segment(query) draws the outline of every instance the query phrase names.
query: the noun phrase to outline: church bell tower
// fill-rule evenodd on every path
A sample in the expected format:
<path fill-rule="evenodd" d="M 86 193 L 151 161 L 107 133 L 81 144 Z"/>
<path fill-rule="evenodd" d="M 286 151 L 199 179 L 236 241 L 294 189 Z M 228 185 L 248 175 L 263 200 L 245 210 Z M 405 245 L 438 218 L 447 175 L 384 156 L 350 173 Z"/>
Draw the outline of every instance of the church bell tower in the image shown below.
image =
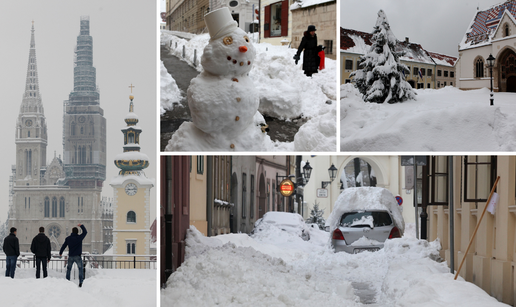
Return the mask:
<path fill-rule="evenodd" d="M 40 185 L 40 180 L 43 174 L 46 163 L 47 131 L 47 126 L 39 88 L 36 55 L 34 31 L 34 23 L 32 23 L 31 36 L 28 65 L 27 70 L 25 92 L 24 92 L 19 114 L 16 124 L 16 133 L 15 137 L 16 149 L 16 173 L 15 180 L 16 186 L 27 185 Z"/>

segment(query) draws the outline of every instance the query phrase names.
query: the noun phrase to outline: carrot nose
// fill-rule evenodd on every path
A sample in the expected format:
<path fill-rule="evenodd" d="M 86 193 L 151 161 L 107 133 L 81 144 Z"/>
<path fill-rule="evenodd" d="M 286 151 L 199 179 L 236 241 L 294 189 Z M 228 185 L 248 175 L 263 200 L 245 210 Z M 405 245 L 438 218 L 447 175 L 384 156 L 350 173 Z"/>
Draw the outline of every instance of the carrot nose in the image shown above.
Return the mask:
<path fill-rule="evenodd" d="M 239 49 L 239 51 L 244 53 L 249 49 L 245 46 L 240 46 Z"/>

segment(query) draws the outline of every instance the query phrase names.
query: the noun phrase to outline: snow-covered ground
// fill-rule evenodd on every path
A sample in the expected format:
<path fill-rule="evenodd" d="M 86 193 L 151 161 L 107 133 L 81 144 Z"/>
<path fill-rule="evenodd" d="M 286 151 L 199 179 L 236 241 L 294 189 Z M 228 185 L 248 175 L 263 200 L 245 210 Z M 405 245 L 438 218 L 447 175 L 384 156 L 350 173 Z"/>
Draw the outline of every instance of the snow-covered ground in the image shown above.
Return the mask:
<path fill-rule="evenodd" d="M 82 289 L 78 287 L 78 280 L 69 281 L 65 279 L 66 270 L 60 273 L 49 269 L 47 278 L 35 279 L 35 269 L 16 269 L 14 279 L 3 277 L 6 269 L 2 267 L 0 281 L 0 306 L 28 306 L 49 307 L 69 305 L 74 306 L 88 306 L 125 307 L 156 306 L 156 293 L 157 283 L 156 270 L 139 270 L 105 269 L 100 270 L 92 269 L 87 269 Z"/>
<path fill-rule="evenodd" d="M 256 43 L 256 35 L 250 35 L 256 50 L 256 57 L 249 76 L 252 80 L 259 94 L 260 103 L 259 110 L 263 115 L 289 120 L 301 117 L 310 119 L 300 129 L 292 143 L 277 144 L 267 150 L 294 151 L 336 151 L 336 101 L 337 97 L 336 78 L 337 61 L 325 58 L 325 69 L 309 78 L 304 75 L 302 68 L 302 60 L 296 65 L 293 58 L 297 50 L 282 46 L 276 46 L 266 43 Z M 177 32 L 161 31 L 161 44 L 170 46 L 171 53 L 187 62 L 201 73 L 202 69 L 200 62 L 204 47 L 208 44 L 210 38 L 208 34 L 194 35 L 189 41 L 179 37 Z M 170 103 L 162 100 L 161 108 L 166 109 L 170 108 Z M 169 75 L 162 72 L 162 78 L 169 80 Z M 170 90 L 164 96 L 172 95 Z M 185 51 L 185 57 L 182 56 L 184 45 Z M 168 81 L 161 84 L 171 84 Z M 177 92 L 176 97 L 181 94 Z"/>
<path fill-rule="evenodd" d="M 183 94 L 178 87 L 175 80 L 172 77 L 167 71 L 162 61 L 161 60 L 160 75 L 160 102 L 161 100 L 160 107 L 160 114 L 163 115 L 165 111 L 173 108 L 177 104 L 182 100 Z"/>
<path fill-rule="evenodd" d="M 431 242 L 416 239 L 407 231 L 403 238 L 390 240 L 385 244 L 385 248 L 377 252 L 366 252 L 359 254 L 333 253 L 329 248 L 329 233 L 312 228 L 311 240 L 307 241 L 281 230 L 269 234 L 251 237 L 246 234 L 233 234 L 205 237 L 193 227 L 187 232 L 187 259 L 177 271 L 173 273 L 167 282 L 167 288 L 161 290 L 161 305 L 166 306 L 306 306 L 364 306 L 355 294 L 354 287 L 365 287 L 375 292 L 375 306 L 462 306 L 466 307 L 504 306 L 475 285 L 460 278 L 455 281 L 446 264 L 439 262 L 439 241 Z"/>
<path fill-rule="evenodd" d="M 403 103 L 391 104 L 364 103 L 361 94 L 350 84 L 341 85 L 340 146 L 344 152 L 364 151 L 508 151 L 516 151 L 516 93 L 494 93 L 494 106 L 490 106 L 489 95 L 489 90 L 485 88 L 477 90 L 463 91 L 453 87 L 447 87 L 439 90 L 429 89 L 416 90 L 416 101 L 410 100 Z"/>

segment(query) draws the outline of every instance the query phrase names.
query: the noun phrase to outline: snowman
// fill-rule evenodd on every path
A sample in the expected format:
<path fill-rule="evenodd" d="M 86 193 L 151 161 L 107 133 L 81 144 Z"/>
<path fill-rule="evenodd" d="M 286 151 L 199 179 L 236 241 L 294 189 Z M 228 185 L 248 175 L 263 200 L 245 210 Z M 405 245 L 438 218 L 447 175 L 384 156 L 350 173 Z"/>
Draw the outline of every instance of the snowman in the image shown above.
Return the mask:
<path fill-rule="evenodd" d="M 227 7 L 213 11 L 205 16 L 205 20 L 210 36 L 210 40 L 201 57 L 201 63 L 204 70 L 196 78 L 192 79 L 187 92 L 188 103 L 193 123 L 183 123 L 170 140 L 166 150 L 262 150 L 268 148 L 264 142 L 271 142 L 261 126 L 266 125 L 263 116 L 258 112 L 259 100 L 259 95 L 248 75 L 251 70 L 256 54 L 255 49 L 247 34 L 242 29 L 238 28 Z"/>

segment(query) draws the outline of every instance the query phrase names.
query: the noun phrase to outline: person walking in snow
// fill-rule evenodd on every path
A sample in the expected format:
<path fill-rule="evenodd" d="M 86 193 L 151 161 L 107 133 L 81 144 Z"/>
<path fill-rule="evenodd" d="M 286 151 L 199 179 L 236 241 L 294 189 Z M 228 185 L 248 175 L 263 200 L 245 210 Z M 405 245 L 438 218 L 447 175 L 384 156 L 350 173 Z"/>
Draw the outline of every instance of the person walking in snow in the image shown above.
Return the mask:
<path fill-rule="evenodd" d="M 47 271 L 47 264 L 51 259 L 51 248 L 50 239 L 45 235 L 45 231 L 44 227 L 39 227 L 39 234 L 34 237 L 30 248 L 31 252 L 35 254 L 36 260 L 36 278 L 39 279 L 40 277 L 40 269 L 42 266 L 43 274 L 43 278 L 46 278 L 48 276 Z"/>
<path fill-rule="evenodd" d="M 319 65 L 320 59 L 318 53 L 322 48 L 317 46 L 317 40 L 316 29 L 314 25 L 309 25 L 307 31 L 305 31 L 297 52 L 294 58 L 296 65 L 300 59 L 300 54 L 304 49 L 303 60 L 303 69 L 306 76 L 311 77 L 313 73 L 317 73 Z"/>
<path fill-rule="evenodd" d="M 2 245 L 3 250 L 6 255 L 6 272 L 4 276 L 14 278 L 16 266 L 17 258 L 20 254 L 19 249 L 19 241 L 16 235 L 17 230 L 15 227 L 11 227 L 9 236 L 4 238 L 3 247 Z"/>
<path fill-rule="evenodd" d="M 68 245 L 69 251 L 68 263 L 67 266 L 66 279 L 70 281 L 70 272 L 72 268 L 74 263 L 76 263 L 79 271 L 79 287 L 81 287 L 84 279 L 83 265 L 81 257 L 82 251 L 82 242 L 86 235 L 87 231 L 84 225 L 78 224 L 82 231 L 81 235 L 78 234 L 78 227 L 73 227 L 71 235 L 66 238 L 60 250 L 59 256 L 61 257 L 64 250 Z"/>

